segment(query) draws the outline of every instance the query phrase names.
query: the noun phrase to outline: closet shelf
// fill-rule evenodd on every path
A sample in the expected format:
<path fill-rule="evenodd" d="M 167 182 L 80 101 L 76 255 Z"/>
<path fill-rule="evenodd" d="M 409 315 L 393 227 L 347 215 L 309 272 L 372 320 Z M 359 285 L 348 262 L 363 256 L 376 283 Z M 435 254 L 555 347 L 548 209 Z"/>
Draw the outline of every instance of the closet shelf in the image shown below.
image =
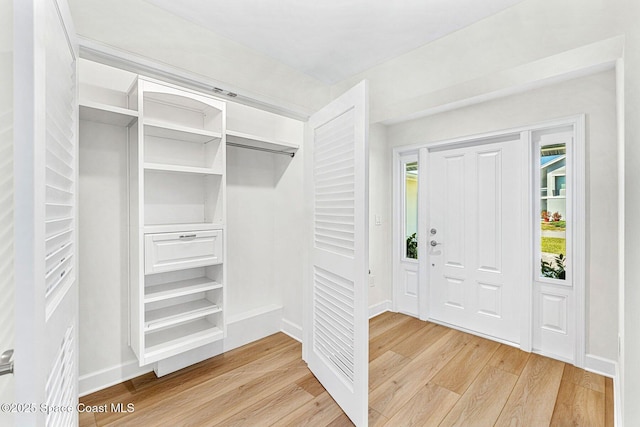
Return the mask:
<path fill-rule="evenodd" d="M 227 130 L 226 137 L 227 145 L 275 153 L 287 155 L 293 157 L 299 148 L 299 145 L 287 142 L 258 136 L 231 130 Z"/>
<path fill-rule="evenodd" d="M 148 163 L 144 163 L 144 169 L 149 170 L 166 172 L 181 173 L 185 173 L 205 175 L 223 175 L 215 169 L 211 168 L 198 167 L 175 165 L 168 164 L 154 163 L 146 162 Z"/>
<path fill-rule="evenodd" d="M 187 142 L 200 143 L 206 143 L 222 139 L 222 133 L 201 129 L 188 127 L 172 123 L 155 120 L 145 119 L 144 121 L 145 135 L 150 136 Z"/>
<path fill-rule="evenodd" d="M 145 339 L 146 343 L 144 353 L 144 359 L 146 363 L 152 363 L 157 361 L 224 338 L 223 330 L 204 319 L 199 319 L 195 321 L 182 324 L 166 329 L 145 334 Z"/>
<path fill-rule="evenodd" d="M 149 303 L 168 299 L 222 288 L 222 284 L 216 282 L 207 277 L 201 277 L 193 279 L 184 280 L 145 287 L 145 293 L 144 302 Z"/>
<path fill-rule="evenodd" d="M 223 229 L 223 225 L 220 223 L 178 223 L 174 224 L 152 224 L 144 226 L 144 234 L 161 233 L 177 232 L 196 231 Z"/>
<path fill-rule="evenodd" d="M 126 127 L 131 125 L 137 120 L 139 115 L 137 111 L 130 109 L 115 106 L 81 99 L 79 103 L 80 105 L 80 120 L 95 122 Z"/>
<path fill-rule="evenodd" d="M 194 301 L 173 305 L 145 312 L 145 330 L 146 332 L 164 328 L 193 320 L 223 311 L 222 309 L 214 303 L 206 299 L 200 299 Z"/>

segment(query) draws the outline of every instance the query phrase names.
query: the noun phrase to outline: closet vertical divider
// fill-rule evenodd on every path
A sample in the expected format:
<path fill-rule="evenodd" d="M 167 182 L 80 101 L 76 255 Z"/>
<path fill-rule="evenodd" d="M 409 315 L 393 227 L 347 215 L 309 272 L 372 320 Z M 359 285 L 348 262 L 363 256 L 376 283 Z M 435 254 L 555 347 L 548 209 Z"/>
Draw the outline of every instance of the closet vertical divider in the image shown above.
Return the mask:
<path fill-rule="evenodd" d="M 140 78 L 129 94 L 131 104 L 137 107 L 139 118 L 137 125 L 129 128 L 130 231 L 130 275 L 131 345 L 141 366 L 165 359 L 224 338 L 226 334 L 225 318 L 226 284 L 225 257 L 226 190 L 225 103 L 196 92 L 147 78 Z"/>

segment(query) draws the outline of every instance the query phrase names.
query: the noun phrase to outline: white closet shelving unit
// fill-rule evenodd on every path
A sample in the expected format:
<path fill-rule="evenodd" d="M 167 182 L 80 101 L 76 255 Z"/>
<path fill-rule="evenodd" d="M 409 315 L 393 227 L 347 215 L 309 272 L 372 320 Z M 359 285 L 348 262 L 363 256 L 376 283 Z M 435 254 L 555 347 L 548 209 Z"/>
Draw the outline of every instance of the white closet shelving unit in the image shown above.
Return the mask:
<path fill-rule="evenodd" d="M 131 258 L 130 263 L 131 345 L 141 366 L 161 360 L 221 339 L 225 338 L 225 254 L 224 235 L 225 213 L 225 102 L 168 84 L 141 77 L 129 94 L 130 104 L 139 116 L 137 124 L 129 128 L 130 152 L 130 236 Z"/>
<path fill-rule="evenodd" d="M 223 347 L 248 342 L 261 334 L 270 334 L 279 327 L 275 315 L 282 302 L 277 292 L 265 292 L 275 284 L 262 269 L 243 271 L 248 261 L 264 267 L 276 256 L 253 251 L 257 247 L 270 251 L 274 230 L 289 226 L 279 211 L 277 222 L 265 222 L 265 227 L 244 227 L 238 219 L 250 209 L 264 217 L 275 216 L 265 197 L 278 197 L 278 184 L 288 193 L 293 185 L 291 173 L 284 174 L 290 163 L 286 156 L 296 155 L 303 133 L 302 122 L 279 115 L 102 64 L 81 60 L 80 102 L 81 134 L 81 188 L 84 192 L 80 202 L 84 227 L 78 234 L 87 255 L 80 258 L 83 307 L 101 307 L 97 310 L 85 309 L 83 321 L 98 333 L 84 333 L 82 345 L 89 361 L 84 362 L 89 372 L 101 372 L 120 360 L 128 345 L 132 348 L 141 366 L 152 366 L 159 376 L 219 353 Z M 254 156 L 235 149 L 229 160 L 234 234 L 229 239 L 227 217 L 227 147 L 232 145 L 284 155 L 273 157 Z M 278 178 L 261 169 L 257 171 L 267 185 L 254 188 L 251 183 L 238 183 L 238 177 L 245 173 L 257 173 L 244 163 L 263 161 L 272 167 Z M 237 326 L 254 322 L 254 317 L 262 322 L 257 330 Z M 285 246 L 271 251 L 287 256 L 292 252 Z M 129 337 L 119 331 L 122 324 L 129 324 Z M 296 218 L 296 213 L 285 212 L 285 218 Z M 93 359 L 93 354 L 104 354 L 104 360 Z M 116 327 L 118 333 L 102 334 Z M 228 282 L 234 287 L 234 293 L 229 293 Z"/>

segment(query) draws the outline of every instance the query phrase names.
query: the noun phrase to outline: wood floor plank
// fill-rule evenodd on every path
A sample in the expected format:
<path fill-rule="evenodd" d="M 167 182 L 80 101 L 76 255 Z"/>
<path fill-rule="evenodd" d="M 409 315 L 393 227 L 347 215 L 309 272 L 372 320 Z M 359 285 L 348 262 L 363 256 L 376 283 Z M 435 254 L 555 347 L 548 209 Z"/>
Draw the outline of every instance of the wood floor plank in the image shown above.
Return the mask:
<path fill-rule="evenodd" d="M 610 378 L 605 378 L 605 427 L 614 427 L 615 423 L 614 408 L 614 391 L 613 380 Z"/>
<path fill-rule="evenodd" d="M 302 388 L 308 393 L 314 397 L 316 397 L 320 394 L 326 391 L 322 385 L 312 373 L 310 373 L 295 383 Z"/>
<path fill-rule="evenodd" d="M 346 414 L 343 413 L 337 417 L 333 420 L 327 424 L 327 427 L 354 427 L 355 425 L 349 418 Z"/>
<path fill-rule="evenodd" d="M 373 390 L 379 386 L 409 363 L 410 359 L 391 351 L 387 351 L 382 355 L 369 363 L 369 391 Z"/>
<path fill-rule="evenodd" d="M 328 393 L 324 392 L 312 400 L 273 424 L 275 426 L 325 426 L 337 418 L 342 415 L 342 411 Z"/>
<path fill-rule="evenodd" d="M 592 427 L 603 426 L 605 422 L 604 393 L 580 386 L 570 381 L 562 381 L 560 386 L 554 411 L 550 426 L 571 426 Z"/>
<path fill-rule="evenodd" d="M 413 359 L 431 345 L 443 336 L 449 329 L 440 325 L 437 325 L 433 323 L 427 322 L 426 327 L 421 329 L 414 334 L 408 337 L 390 349 L 395 352 L 408 358 Z"/>
<path fill-rule="evenodd" d="M 247 408 L 257 400 L 261 400 L 307 374 L 308 370 L 305 363 L 300 360 L 295 360 L 280 366 L 276 369 L 261 373 L 249 381 L 244 381 L 239 378 L 234 387 L 228 388 L 223 393 L 215 387 L 200 387 L 190 393 L 182 393 L 174 398 L 181 403 L 175 407 L 156 406 L 138 416 L 134 423 L 118 422 L 118 426 L 153 425 L 162 424 L 188 426 L 219 426 L 223 420 L 237 414 Z"/>
<path fill-rule="evenodd" d="M 393 417 L 388 420 L 386 426 L 390 427 L 399 426 L 414 426 L 418 427 L 425 426 L 434 426 L 439 424 L 444 418 L 459 399 L 459 395 L 447 389 L 432 383 L 429 383 L 418 391 Z"/>
<path fill-rule="evenodd" d="M 451 330 L 412 361 L 369 394 L 369 406 L 386 417 L 391 418 L 399 410 L 444 366 L 465 346 L 469 339 L 469 335 L 455 330 Z"/>
<path fill-rule="evenodd" d="M 153 372 L 131 380 L 136 392 L 140 392 L 149 387 L 156 388 L 161 387 L 165 382 L 173 383 L 177 377 L 179 380 L 185 378 L 185 374 L 188 374 L 190 380 L 197 380 L 201 378 L 211 378 L 217 375 L 221 375 L 230 371 L 259 359 L 264 356 L 292 345 L 291 338 L 283 333 L 277 333 L 263 339 L 232 350 L 186 368 L 159 378 L 158 379 Z"/>
<path fill-rule="evenodd" d="M 314 397 L 303 388 L 293 383 L 274 393 L 221 422 L 226 427 L 252 427 L 260 425 L 268 425 L 272 424 L 313 399 Z"/>
<path fill-rule="evenodd" d="M 163 415 L 170 418 L 177 412 L 193 409 L 198 403 L 192 396 L 204 396 L 208 399 L 213 399 L 261 376 L 264 372 L 277 369 L 283 365 L 300 361 L 300 357 L 298 353 L 299 343 L 296 343 L 292 346 L 287 346 L 266 356 L 218 376 L 211 378 L 205 377 L 197 381 L 191 381 L 193 370 L 184 375 L 189 378 L 184 382 L 174 381 L 161 383 L 162 387 L 160 392 L 157 388 L 150 387 L 139 393 L 129 396 L 135 407 L 135 414 L 137 419 L 145 419 L 149 416 L 162 419 Z M 106 412 L 108 413 L 96 413 L 96 419 L 99 425 L 122 422 L 120 419 L 129 418 L 131 414 Z M 172 396 L 168 401 L 167 396 Z"/>
<path fill-rule="evenodd" d="M 535 354 L 531 354 L 502 412 L 495 425 L 512 427 L 519 426 L 525 427 L 532 426 L 547 426 L 551 420 L 563 373 L 564 363 L 559 361 L 543 357 Z"/>
<path fill-rule="evenodd" d="M 131 380 L 129 380 L 82 397 L 78 400 L 82 403 L 88 406 L 100 405 L 102 403 L 106 401 L 112 402 L 124 396 L 129 396 L 135 393 L 135 388 L 133 385 Z M 155 374 L 151 373 L 142 376 L 151 375 L 155 376 Z"/>
<path fill-rule="evenodd" d="M 256 378 L 212 399 L 208 398 L 193 410 L 187 410 L 187 414 L 183 414 L 181 418 L 177 419 L 174 425 L 178 425 L 178 421 L 185 426 L 221 426 L 223 420 L 243 411 L 257 400 L 261 400 L 285 387 L 289 384 L 307 375 L 309 371 L 305 362 L 297 360 L 265 373 Z"/>
<path fill-rule="evenodd" d="M 512 374 L 519 375 L 521 374 L 529 358 L 530 354 L 521 350 L 520 349 L 503 344 L 502 343 L 487 364 L 490 366 L 494 366 Z"/>
<path fill-rule="evenodd" d="M 433 379 L 432 382 L 448 389 L 460 395 L 462 395 L 489 360 L 501 344 L 477 336 L 473 336 L 466 344 Z"/>
<path fill-rule="evenodd" d="M 383 426 L 388 422 L 388 418 L 384 417 L 383 415 L 371 408 L 369 408 L 368 415 L 368 421 L 369 427 L 379 427 Z"/>
<path fill-rule="evenodd" d="M 78 423 L 79 427 L 97 427 L 96 421 L 93 413 L 89 412 L 79 412 L 79 418 Z"/>
<path fill-rule="evenodd" d="M 603 393 L 605 392 L 605 380 L 603 376 L 580 369 L 572 365 L 566 364 L 563 375 L 563 381 L 569 381 L 577 385 Z"/>
<path fill-rule="evenodd" d="M 485 366 L 473 382 L 444 419 L 439 426 L 462 426 L 479 425 L 492 426 L 499 416 L 519 377 L 493 366 Z"/>
<path fill-rule="evenodd" d="M 403 322 L 398 324 L 381 334 L 370 340 L 369 347 L 369 361 L 372 361 L 406 339 L 414 335 L 423 328 L 428 327 L 427 323 L 415 318 L 409 317 Z"/>
<path fill-rule="evenodd" d="M 385 312 L 369 320 L 369 339 L 371 340 L 377 337 L 377 336 L 398 325 L 398 324 L 406 321 L 408 316 L 399 313 L 389 312 Z"/>

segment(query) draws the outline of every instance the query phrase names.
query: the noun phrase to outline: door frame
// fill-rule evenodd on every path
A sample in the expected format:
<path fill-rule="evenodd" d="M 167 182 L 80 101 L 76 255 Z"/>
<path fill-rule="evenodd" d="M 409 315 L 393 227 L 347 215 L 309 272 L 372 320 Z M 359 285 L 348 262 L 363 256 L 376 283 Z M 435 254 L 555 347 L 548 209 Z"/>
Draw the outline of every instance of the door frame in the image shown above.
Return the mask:
<path fill-rule="evenodd" d="M 535 269 L 534 258 L 534 244 L 535 234 L 533 230 L 534 218 L 532 210 L 534 206 L 533 182 L 534 172 L 532 163 L 533 145 L 531 137 L 532 133 L 540 130 L 572 126 L 574 139 L 573 152 L 570 159 L 573 163 L 572 181 L 574 186 L 574 195 L 571 200 L 574 217 L 574 226 L 568 238 L 572 239 L 574 263 L 573 271 L 574 311 L 571 321 L 575 329 L 574 360 L 568 361 L 579 367 L 584 367 L 586 351 L 586 179 L 585 135 L 585 114 L 580 114 L 512 128 L 442 140 L 422 142 L 393 148 L 393 201 L 394 205 L 393 248 L 394 279 L 393 284 L 394 306 L 396 293 L 397 281 L 396 266 L 400 265 L 400 244 L 403 237 L 400 204 L 402 196 L 401 179 L 402 170 L 401 161 L 403 155 L 419 152 L 418 166 L 419 170 L 429 163 L 431 150 L 476 145 L 507 135 L 520 134 L 521 142 L 527 144 L 526 153 L 523 157 L 523 186 L 526 185 L 527 192 L 523 192 L 523 218 L 530 227 L 523 227 L 523 256 L 526 256 L 524 275 L 529 291 L 522 293 L 522 300 L 518 302 L 522 308 L 522 327 L 519 347 L 524 351 L 533 352 L 533 310 L 534 292 L 533 281 Z M 429 197 L 427 173 L 418 172 L 418 253 L 426 253 L 427 247 L 429 220 Z M 419 258 L 419 316 L 421 320 L 436 322 L 430 317 L 428 296 L 430 284 L 426 258 Z M 552 358 L 556 355 L 536 350 L 535 352 Z"/>

